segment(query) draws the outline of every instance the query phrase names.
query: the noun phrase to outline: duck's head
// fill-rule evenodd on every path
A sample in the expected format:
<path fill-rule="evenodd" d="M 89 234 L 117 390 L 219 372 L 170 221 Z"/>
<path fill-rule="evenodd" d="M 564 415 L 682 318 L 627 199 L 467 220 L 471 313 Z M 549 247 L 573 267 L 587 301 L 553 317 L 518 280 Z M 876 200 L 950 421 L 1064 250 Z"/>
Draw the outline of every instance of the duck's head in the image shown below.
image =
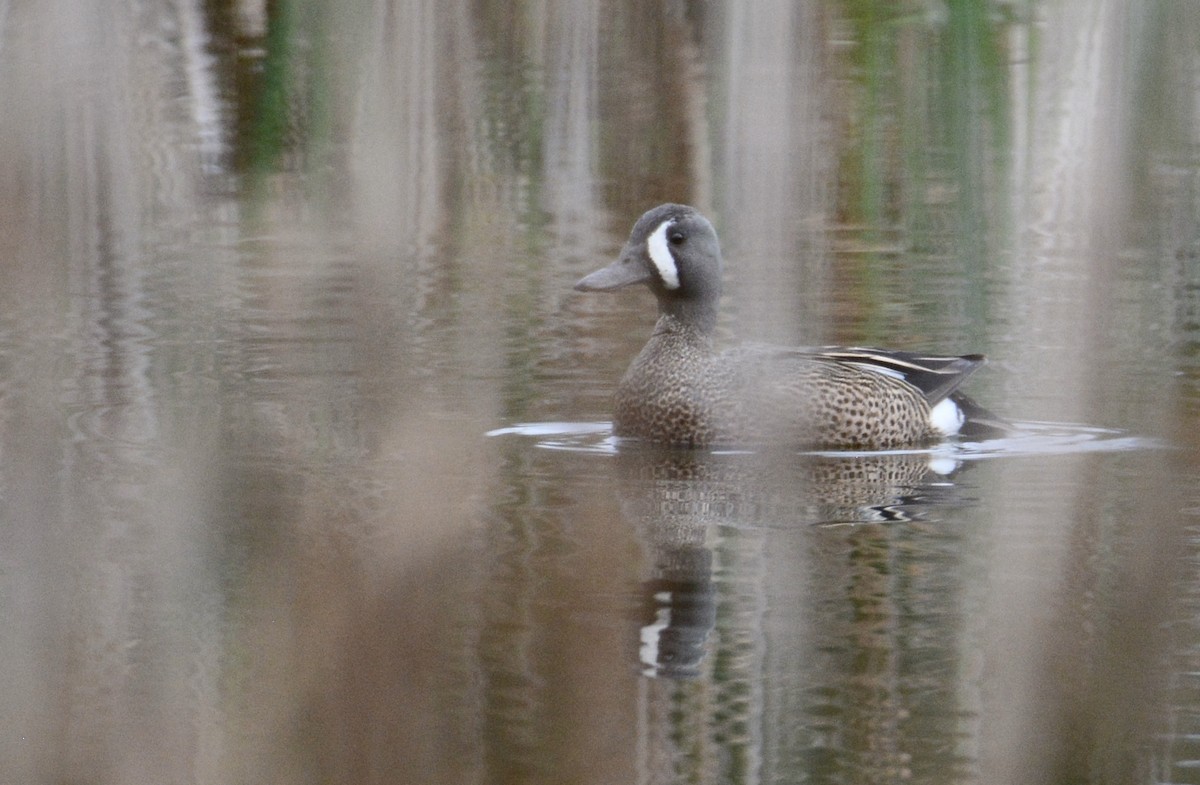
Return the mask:
<path fill-rule="evenodd" d="M 715 324 L 715 309 L 721 293 L 722 263 L 718 239 L 712 224 L 692 207 L 675 204 L 663 204 L 644 213 L 635 224 L 628 241 L 615 262 L 584 277 L 574 287 L 581 291 L 609 291 L 637 284 L 646 284 L 658 299 L 660 311 L 708 330 Z"/>

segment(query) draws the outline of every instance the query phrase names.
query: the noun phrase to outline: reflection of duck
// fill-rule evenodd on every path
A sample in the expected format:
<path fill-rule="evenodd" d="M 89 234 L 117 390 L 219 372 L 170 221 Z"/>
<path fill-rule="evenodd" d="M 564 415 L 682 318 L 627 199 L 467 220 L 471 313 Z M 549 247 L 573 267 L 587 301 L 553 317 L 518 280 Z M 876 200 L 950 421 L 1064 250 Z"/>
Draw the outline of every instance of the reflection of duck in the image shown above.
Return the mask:
<path fill-rule="evenodd" d="M 716 623 L 716 594 L 714 590 L 712 572 L 712 553 L 708 548 L 697 546 L 680 546 L 656 552 L 655 576 L 644 584 L 647 618 L 640 632 L 640 657 L 645 674 L 673 678 L 689 678 L 699 675 L 698 667 L 704 656 L 706 640 Z"/>
<path fill-rule="evenodd" d="M 717 586 L 712 571 L 713 556 L 707 542 L 713 527 L 757 528 L 814 524 L 887 522 L 921 517 L 923 510 L 952 501 L 955 487 L 948 477 L 931 469 L 931 455 L 918 453 L 861 455 L 719 454 L 626 445 L 618 454 L 623 515 L 640 530 L 653 570 L 643 585 L 643 613 L 639 647 L 642 666 L 647 675 L 685 679 L 699 675 L 709 636 L 717 622 Z"/>
<path fill-rule="evenodd" d="M 711 347 L 721 284 L 722 260 L 717 236 L 710 222 L 691 207 L 666 203 L 640 216 L 618 261 L 579 280 L 577 290 L 604 291 L 646 283 L 658 299 L 659 318 L 651 338 L 632 363 L 616 391 L 615 434 L 668 444 L 692 446 L 777 443 L 834 449 L 885 449 L 930 444 L 954 434 L 991 430 L 990 415 L 955 390 L 985 361 L 982 355 L 934 356 L 871 349 L 830 347 L 814 349 L 745 346 L 719 353 Z"/>
<path fill-rule="evenodd" d="M 854 454 L 807 454 L 766 452 L 755 454 L 717 453 L 678 450 L 627 444 L 617 454 L 622 480 L 622 508 L 626 519 L 653 526 L 658 535 L 679 544 L 703 544 L 703 528 L 710 525 L 761 527 L 879 522 L 921 518 L 928 508 L 951 503 L 956 495 L 952 476 L 970 466 L 923 452 Z"/>

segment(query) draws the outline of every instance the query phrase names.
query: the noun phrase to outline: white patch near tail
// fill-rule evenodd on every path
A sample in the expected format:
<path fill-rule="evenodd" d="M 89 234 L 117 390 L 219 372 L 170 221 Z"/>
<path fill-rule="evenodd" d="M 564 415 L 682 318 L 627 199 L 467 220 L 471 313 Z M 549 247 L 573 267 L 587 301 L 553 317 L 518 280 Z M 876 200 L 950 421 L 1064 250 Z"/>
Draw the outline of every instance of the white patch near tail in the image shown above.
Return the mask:
<path fill-rule="evenodd" d="M 665 288 L 673 290 L 679 288 L 680 284 L 677 267 L 666 238 L 666 234 L 674 219 L 669 219 L 658 226 L 646 241 L 649 255 L 656 268 Z"/>
<path fill-rule="evenodd" d="M 930 422 L 933 427 L 947 437 L 958 433 L 966 419 L 962 409 L 951 398 L 946 398 L 932 408 L 930 414 Z"/>

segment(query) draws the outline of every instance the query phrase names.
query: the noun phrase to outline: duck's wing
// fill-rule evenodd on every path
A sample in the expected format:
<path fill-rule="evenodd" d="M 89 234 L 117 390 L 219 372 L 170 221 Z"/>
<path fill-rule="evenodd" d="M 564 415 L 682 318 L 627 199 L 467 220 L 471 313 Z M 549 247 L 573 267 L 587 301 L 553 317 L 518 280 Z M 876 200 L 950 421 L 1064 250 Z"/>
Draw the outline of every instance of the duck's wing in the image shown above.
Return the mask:
<path fill-rule="evenodd" d="M 834 361 L 852 364 L 901 378 L 919 389 L 932 404 L 936 404 L 951 394 L 973 373 L 987 362 L 983 354 L 955 356 L 930 355 L 912 352 L 855 347 L 825 347 L 817 351 L 819 355 Z"/>
<path fill-rule="evenodd" d="M 874 348 L 833 346 L 797 348 L 747 344 L 736 351 L 744 357 L 754 357 L 759 361 L 789 363 L 832 363 L 856 367 L 904 380 L 918 389 L 932 406 L 949 396 L 973 373 L 986 363 L 986 358 L 980 354 L 957 356 L 930 355 L 913 352 L 878 349 Z"/>
<path fill-rule="evenodd" d="M 834 361 L 851 363 L 885 373 L 893 373 L 919 388 L 933 406 L 948 397 L 952 399 L 960 414 L 962 425 L 957 435 L 971 439 L 997 438 L 1011 432 L 1011 423 L 977 403 L 957 388 L 972 374 L 986 363 L 986 357 L 980 353 L 958 356 L 929 355 L 911 352 L 855 347 L 822 347 L 811 352 Z"/>

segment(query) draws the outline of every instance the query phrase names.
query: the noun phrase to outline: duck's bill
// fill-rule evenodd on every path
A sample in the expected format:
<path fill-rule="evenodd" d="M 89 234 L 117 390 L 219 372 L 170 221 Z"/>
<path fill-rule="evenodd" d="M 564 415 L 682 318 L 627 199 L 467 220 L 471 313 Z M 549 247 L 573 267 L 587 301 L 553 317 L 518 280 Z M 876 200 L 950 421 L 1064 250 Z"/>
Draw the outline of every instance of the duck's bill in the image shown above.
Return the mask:
<path fill-rule="evenodd" d="M 650 282 L 652 278 L 652 273 L 634 257 L 623 254 L 617 261 L 586 276 L 576 283 L 574 289 L 581 291 L 609 291 L 637 284 Z"/>

